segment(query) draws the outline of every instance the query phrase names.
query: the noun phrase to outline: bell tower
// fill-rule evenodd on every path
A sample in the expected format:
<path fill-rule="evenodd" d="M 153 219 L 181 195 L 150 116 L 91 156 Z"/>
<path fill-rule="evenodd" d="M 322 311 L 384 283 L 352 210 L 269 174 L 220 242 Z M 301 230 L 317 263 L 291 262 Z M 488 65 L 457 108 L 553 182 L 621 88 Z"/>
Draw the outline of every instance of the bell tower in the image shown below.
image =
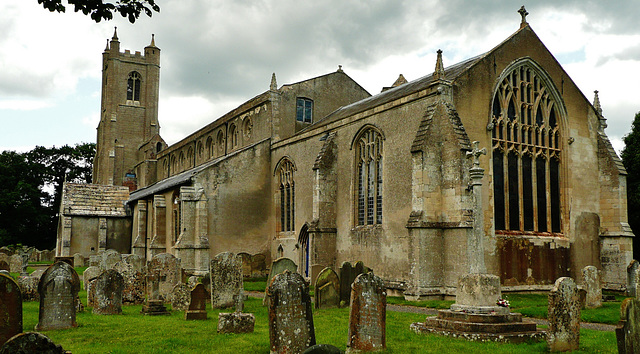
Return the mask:
<path fill-rule="evenodd" d="M 107 185 L 123 185 L 136 180 L 136 166 L 141 162 L 155 159 L 155 153 L 167 146 L 159 135 L 158 111 L 159 89 L 160 50 L 155 44 L 153 35 L 150 43 L 144 50 L 144 54 L 138 52 L 132 53 L 128 50 L 121 52 L 116 28 L 103 53 L 101 109 L 100 114 L 100 122 L 97 129 L 96 153 L 93 168 L 93 183 Z"/>

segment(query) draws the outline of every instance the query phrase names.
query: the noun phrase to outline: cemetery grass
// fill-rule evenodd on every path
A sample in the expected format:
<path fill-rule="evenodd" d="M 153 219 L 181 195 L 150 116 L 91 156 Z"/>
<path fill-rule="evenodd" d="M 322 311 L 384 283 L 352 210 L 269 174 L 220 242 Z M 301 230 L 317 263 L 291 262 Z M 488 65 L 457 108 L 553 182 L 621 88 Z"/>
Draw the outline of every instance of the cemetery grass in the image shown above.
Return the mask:
<path fill-rule="evenodd" d="M 255 332 L 247 334 L 220 334 L 216 333 L 218 313 L 232 310 L 213 310 L 208 306 L 208 321 L 185 321 L 183 311 L 173 311 L 170 316 L 144 316 L 140 314 L 141 306 L 123 306 L 123 314 L 108 316 L 92 315 L 90 307 L 77 315 L 78 328 L 65 330 L 43 332 L 55 342 L 75 354 L 90 353 L 269 353 L 269 337 L 267 308 L 261 305 L 262 299 L 249 298 L 245 305 L 245 312 L 254 313 L 256 317 Z M 425 315 L 387 311 L 387 353 L 431 353 L 448 352 L 505 353 L 511 354 L 549 351 L 545 342 L 519 344 L 477 343 L 431 335 L 418 335 L 409 330 L 410 323 L 424 321 Z M 329 343 L 345 351 L 348 335 L 349 308 L 314 310 L 314 324 L 317 343 Z M 581 330 L 581 350 L 577 353 L 616 353 L 615 333 L 586 330 Z M 32 331 L 38 320 L 38 302 L 27 302 L 23 304 L 24 314 L 24 331 Z M 80 291 L 80 297 L 86 304 L 86 291 Z"/>

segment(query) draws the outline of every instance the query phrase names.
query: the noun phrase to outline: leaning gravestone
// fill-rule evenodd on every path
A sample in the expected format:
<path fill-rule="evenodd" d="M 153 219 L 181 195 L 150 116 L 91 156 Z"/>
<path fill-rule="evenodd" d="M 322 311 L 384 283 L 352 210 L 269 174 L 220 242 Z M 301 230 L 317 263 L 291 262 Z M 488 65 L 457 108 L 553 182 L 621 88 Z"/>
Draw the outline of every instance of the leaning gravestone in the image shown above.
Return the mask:
<path fill-rule="evenodd" d="M 194 286 L 190 293 L 190 300 L 188 308 L 185 312 L 185 320 L 207 320 L 206 304 L 209 298 L 209 294 L 203 284 L 199 283 Z"/>
<path fill-rule="evenodd" d="M 350 313 L 349 317 L 348 352 L 371 351 L 386 350 L 386 289 L 382 280 L 371 272 L 367 272 L 359 275 L 352 284 Z"/>
<path fill-rule="evenodd" d="M 23 324 L 22 317 L 22 295 L 18 284 L 10 277 L 0 273 L 0 347 L 3 344 L 13 336 L 22 332 Z"/>
<path fill-rule="evenodd" d="M 137 255 L 127 255 L 122 257 L 121 261 L 115 264 L 114 269 L 120 273 L 124 277 L 123 303 L 137 304 L 136 305 L 144 303 L 145 295 L 145 285 L 144 262 L 144 257 Z"/>
<path fill-rule="evenodd" d="M 243 287 L 242 262 L 241 258 L 230 252 L 225 252 L 217 255 L 210 261 L 211 289 L 211 300 L 213 308 L 225 308 L 234 306 L 235 302 L 235 297 L 239 295 Z"/>
<path fill-rule="evenodd" d="M 579 296 L 576 285 L 573 279 L 568 277 L 558 278 L 548 296 L 548 315 L 549 327 L 547 333 L 547 341 L 550 351 L 568 351 L 577 350 L 579 347 L 580 314 L 581 308 Z"/>
<path fill-rule="evenodd" d="M 636 290 L 637 282 L 636 278 L 640 268 L 640 263 L 635 259 L 630 262 L 627 268 L 627 280 L 626 295 L 632 297 L 636 297 Z"/>
<path fill-rule="evenodd" d="M 602 289 L 600 283 L 600 278 L 598 269 L 594 266 L 587 266 L 582 269 L 582 281 L 583 287 L 586 291 L 585 304 L 585 308 L 590 309 L 597 308 L 602 306 Z"/>
<path fill-rule="evenodd" d="M 267 279 L 267 287 L 269 286 L 270 282 L 272 282 L 275 276 L 282 273 L 286 270 L 288 270 L 292 273 L 297 272 L 297 265 L 290 259 L 283 257 L 276 260 L 272 263 L 272 266 Z M 263 299 L 263 306 L 268 306 L 269 299 L 266 293 L 266 288 L 265 290 L 265 295 Z"/>
<path fill-rule="evenodd" d="M 147 263 L 147 276 L 152 278 L 158 282 L 158 294 L 163 301 L 167 300 L 170 293 L 175 285 L 182 282 L 182 274 L 181 261 L 173 255 L 168 253 L 163 253 L 155 256 Z"/>
<path fill-rule="evenodd" d="M 190 296 L 190 292 L 189 288 L 186 284 L 180 283 L 174 286 L 170 295 L 170 302 L 172 306 L 172 310 L 177 311 L 183 311 L 187 310 L 189 306 Z"/>
<path fill-rule="evenodd" d="M 39 321 L 36 327 L 37 331 L 62 329 L 74 327 L 77 327 L 76 318 L 76 309 L 78 292 L 80 289 L 80 281 L 78 275 L 72 267 L 67 262 L 56 262 L 47 269 L 41 278 L 37 288 L 40 296 L 39 317 Z"/>
<path fill-rule="evenodd" d="M 0 354 L 31 353 L 63 354 L 68 353 L 59 345 L 57 345 L 49 338 L 43 334 L 35 332 L 26 332 L 14 336 L 1 347 L 0 348 Z"/>
<path fill-rule="evenodd" d="M 621 305 L 620 314 L 620 325 L 615 329 L 616 333 L 618 348 L 618 352 L 624 354 L 640 353 L 640 301 L 634 298 L 626 298 Z"/>
<path fill-rule="evenodd" d="M 328 267 L 326 267 L 317 276 L 315 284 L 314 301 L 316 309 L 339 307 L 340 303 L 340 285 L 338 277 L 335 271 Z"/>
<path fill-rule="evenodd" d="M 361 261 L 356 262 L 355 266 L 352 266 L 350 262 L 346 261 L 341 265 L 339 272 L 340 286 L 339 285 L 340 293 L 340 303 L 342 307 L 349 306 L 350 299 L 351 293 L 351 286 L 357 276 L 368 271 L 368 270 Z"/>
<path fill-rule="evenodd" d="M 300 274 L 285 269 L 284 273 L 276 274 L 266 291 L 269 298 L 269 328 L 271 353 L 299 353 L 316 344 L 312 310 L 308 286 L 304 279 Z"/>
<path fill-rule="evenodd" d="M 94 314 L 105 315 L 122 314 L 122 296 L 124 285 L 124 279 L 116 270 L 110 269 L 104 272 L 94 280 L 93 287 L 95 292 L 93 312 Z"/>

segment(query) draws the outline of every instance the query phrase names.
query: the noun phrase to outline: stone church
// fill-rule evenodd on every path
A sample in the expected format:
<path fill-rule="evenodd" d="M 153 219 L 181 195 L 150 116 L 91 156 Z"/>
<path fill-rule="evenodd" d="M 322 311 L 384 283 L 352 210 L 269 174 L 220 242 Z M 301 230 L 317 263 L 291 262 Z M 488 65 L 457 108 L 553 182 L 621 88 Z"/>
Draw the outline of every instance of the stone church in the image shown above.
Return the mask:
<path fill-rule="evenodd" d="M 188 273 L 206 273 L 210 257 L 225 251 L 264 254 L 269 261 L 285 256 L 297 262 L 301 274 L 312 279 L 323 268 L 361 260 L 386 282 L 389 291 L 413 298 L 437 298 L 454 294 L 458 277 L 467 272 L 467 237 L 481 212 L 487 272 L 500 276 L 504 291 L 547 290 L 559 276 L 577 277 L 582 267 L 593 264 L 601 270 L 605 288 L 620 289 L 626 285 L 626 266 L 632 259 L 632 233 L 627 223 L 626 173 L 605 132 L 606 124 L 597 95 L 590 103 L 534 32 L 524 14 L 516 32 L 487 52 L 445 68 L 439 51 L 434 72 L 410 82 L 401 75 L 393 85 L 372 96 L 342 70 L 280 87 L 274 74 L 268 89 L 169 147 L 161 137 L 158 118 L 160 51 L 153 41 L 142 53 L 121 52 L 116 33 L 103 52 L 102 104 L 94 166 L 94 202 L 114 215 L 72 213 L 74 204 L 88 198 L 77 185 L 62 205 L 57 254 L 89 254 L 108 248 L 149 257 L 166 251 L 178 256 Z M 473 210 L 469 171 L 473 161 L 466 158 L 474 141 L 488 152 L 478 160 L 483 170 L 481 210 Z M 124 187 L 126 198 L 105 198 L 120 194 Z M 98 217 L 102 222 L 87 222 Z"/>

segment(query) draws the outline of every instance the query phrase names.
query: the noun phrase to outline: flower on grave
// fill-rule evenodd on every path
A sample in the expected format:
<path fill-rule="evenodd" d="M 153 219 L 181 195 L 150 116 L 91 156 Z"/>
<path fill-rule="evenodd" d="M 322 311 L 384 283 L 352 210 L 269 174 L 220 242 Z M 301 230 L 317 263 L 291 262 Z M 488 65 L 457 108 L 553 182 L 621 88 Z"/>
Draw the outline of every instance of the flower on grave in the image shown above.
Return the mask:
<path fill-rule="evenodd" d="M 501 307 L 509 307 L 510 305 L 509 301 L 505 299 L 499 298 L 495 304 Z"/>

